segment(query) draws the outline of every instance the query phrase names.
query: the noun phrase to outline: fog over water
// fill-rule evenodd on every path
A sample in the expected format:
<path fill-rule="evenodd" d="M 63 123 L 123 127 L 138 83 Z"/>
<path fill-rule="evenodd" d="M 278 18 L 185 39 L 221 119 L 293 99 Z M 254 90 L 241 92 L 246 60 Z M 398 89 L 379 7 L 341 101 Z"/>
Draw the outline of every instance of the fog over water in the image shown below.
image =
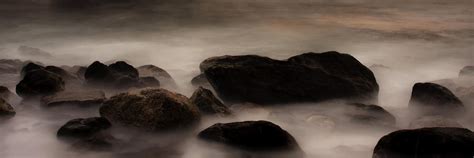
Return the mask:
<path fill-rule="evenodd" d="M 336 51 L 351 54 L 375 73 L 380 88 L 378 104 L 396 116 L 398 128 L 408 128 L 405 112 L 414 83 L 458 77 L 461 67 L 474 64 L 474 18 L 473 14 L 474 0 L 451 0 L 447 1 L 429 0 L 384 0 L 380 1 L 362 0 L 248 0 L 225 1 L 221 0 L 145 0 L 97 5 L 83 8 L 71 8 L 54 4 L 54 0 L 0 0 L 0 59 L 15 59 L 39 61 L 48 65 L 88 65 L 95 61 L 124 60 L 135 66 L 153 64 L 167 70 L 180 86 L 176 91 L 190 97 L 195 88 L 190 84 L 190 80 L 199 73 L 199 64 L 206 58 L 223 55 L 256 54 L 282 60 L 306 52 Z M 217 122 L 229 122 L 239 120 L 270 120 L 281 126 L 294 136 L 309 158 L 343 158 L 347 157 L 362 158 L 372 157 L 373 148 L 380 137 L 396 129 L 393 128 L 373 129 L 361 127 L 343 127 L 329 123 L 328 127 L 316 127 L 287 123 L 272 116 L 275 111 L 289 111 L 304 120 L 311 116 L 312 112 L 337 115 L 337 111 L 321 110 L 335 103 L 314 103 L 321 106 L 299 105 L 280 106 L 237 113 L 237 117 L 226 119 L 204 118 L 198 129 L 190 134 L 165 133 L 137 138 L 124 134 L 125 129 L 112 129 L 115 136 L 128 141 L 118 151 L 110 152 L 77 151 L 55 137 L 57 129 L 66 122 L 74 118 L 99 116 L 97 108 L 78 108 L 65 106 L 51 109 L 43 109 L 35 103 L 15 107 L 16 117 L 0 123 L 0 158 L 29 157 L 129 157 L 152 146 L 159 146 L 159 157 L 205 158 L 212 157 L 225 157 L 225 153 L 204 145 L 194 137 L 197 132 Z M 25 55 L 18 52 L 21 45 L 39 48 L 50 53 L 51 57 Z M 20 77 L 0 75 L 0 85 L 5 85 L 13 91 Z M 474 131 L 474 123 L 467 121 L 461 124 Z M 474 81 L 467 81 L 467 85 L 474 86 Z"/>

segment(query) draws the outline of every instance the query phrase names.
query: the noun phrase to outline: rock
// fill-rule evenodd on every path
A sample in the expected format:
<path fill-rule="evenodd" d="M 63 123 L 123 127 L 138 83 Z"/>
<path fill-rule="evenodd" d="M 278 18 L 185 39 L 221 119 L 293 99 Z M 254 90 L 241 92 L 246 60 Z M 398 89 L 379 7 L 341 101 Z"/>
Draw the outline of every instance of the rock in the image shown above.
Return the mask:
<path fill-rule="evenodd" d="M 100 109 L 100 114 L 114 123 L 140 128 L 150 131 L 154 131 L 178 128 L 183 127 L 187 127 L 196 123 L 200 120 L 199 110 L 195 105 L 191 104 L 188 98 L 180 94 L 174 93 L 164 89 L 146 89 L 138 92 L 123 93 L 112 97 L 103 103 L 103 105 Z"/>
<path fill-rule="evenodd" d="M 360 101 L 375 101 L 378 93 L 378 85 L 372 72 L 358 61 L 350 55 L 336 52 L 328 52 L 324 53 L 307 53 L 289 58 L 287 61 L 282 61 L 254 55 L 236 56 L 225 56 L 209 58 L 202 62 L 200 66 L 201 71 L 205 74 L 208 80 L 217 93 L 225 102 L 234 103 L 250 102 L 261 104 L 273 104 L 303 102 L 316 102 L 333 99 L 344 99 Z"/>
<path fill-rule="evenodd" d="M 79 66 L 81 67 L 78 67 L 76 72 L 74 73 L 77 77 L 81 79 L 85 79 L 84 76 L 87 69 L 87 67 Z"/>
<path fill-rule="evenodd" d="M 44 96 L 53 94 L 64 90 L 65 81 L 58 75 L 54 73 L 42 69 L 38 69 L 27 73 L 26 74 L 23 79 L 17 84 L 16 89 L 17 94 L 23 98 L 39 96 Z"/>
<path fill-rule="evenodd" d="M 147 87 L 160 87 L 160 83 L 159 80 L 158 80 L 154 77 L 141 77 L 139 78 L 140 82 L 140 86 L 144 88 Z"/>
<path fill-rule="evenodd" d="M 71 74 L 67 71 L 59 67 L 53 66 L 46 66 L 44 69 L 48 71 L 52 72 L 60 76 L 64 79 L 66 80 L 70 80 L 77 79 L 77 77 L 75 77 L 75 76 Z"/>
<path fill-rule="evenodd" d="M 436 127 L 457 127 L 462 128 L 462 126 L 455 120 L 442 116 L 426 116 L 412 121 L 409 126 L 411 128 L 417 128 Z"/>
<path fill-rule="evenodd" d="M 6 100 L 7 100 L 11 97 L 10 96 L 14 95 L 7 87 L 1 86 L 0 87 L 0 98 Z"/>
<path fill-rule="evenodd" d="M 357 103 L 351 103 L 353 104 L 348 104 L 348 106 L 345 110 L 346 115 L 350 117 L 351 118 L 351 122 L 357 123 L 365 125 L 377 125 L 391 127 L 391 126 L 395 126 L 396 122 L 396 118 L 391 114 L 387 111 L 381 107 L 376 105 L 369 105 Z"/>
<path fill-rule="evenodd" d="M 177 86 L 176 82 L 175 81 L 168 72 L 163 69 L 153 65 L 144 65 L 137 68 L 137 69 L 140 75 L 140 77 L 154 77 L 159 80 L 162 85 L 166 87 L 172 88 L 176 88 Z"/>
<path fill-rule="evenodd" d="M 74 119 L 69 121 L 58 130 L 57 135 L 58 137 L 79 138 L 85 138 L 90 137 L 99 132 L 100 131 L 107 129 L 111 127 L 111 123 L 105 118 L 101 117 L 93 117 L 91 118 L 85 118 Z"/>
<path fill-rule="evenodd" d="M 11 116 L 15 115 L 16 113 L 14 109 L 8 102 L 1 98 L 0 99 L 0 117 Z"/>
<path fill-rule="evenodd" d="M 50 53 L 37 48 L 30 47 L 26 46 L 20 46 L 18 49 L 19 54 L 27 57 L 38 58 L 38 57 L 47 58 L 53 57 Z"/>
<path fill-rule="evenodd" d="M 21 75 L 23 76 L 27 73 L 35 70 L 44 69 L 44 67 L 40 65 L 30 62 L 31 63 L 26 64 L 21 70 Z"/>
<path fill-rule="evenodd" d="M 197 76 L 196 76 L 191 80 L 191 84 L 196 87 L 201 87 L 212 88 L 212 87 L 206 77 L 205 74 L 202 73 Z"/>
<path fill-rule="evenodd" d="M 117 62 L 108 66 L 96 61 L 87 68 L 84 77 L 88 83 L 93 85 L 98 86 L 98 85 L 110 88 L 124 88 L 135 87 L 139 85 L 138 71 L 132 66 L 122 61 Z"/>
<path fill-rule="evenodd" d="M 227 116 L 232 114 L 232 113 L 228 107 L 224 105 L 221 101 L 216 98 L 210 90 L 200 87 L 193 93 L 193 94 L 191 98 L 190 99 L 191 103 L 197 106 L 202 114 L 208 114 L 222 116 Z"/>
<path fill-rule="evenodd" d="M 459 77 L 474 77 L 474 66 L 466 66 L 464 67 L 460 70 Z"/>
<path fill-rule="evenodd" d="M 433 83 L 416 83 L 413 87 L 411 96 L 409 104 L 410 108 L 413 108 L 423 114 L 428 114 L 432 115 L 437 114 L 458 115 L 460 111 L 461 112 L 465 110 L 462 102 L 448 89 L 440 85 Z"/>
<path fill-rule="evenodd" d="M 249 151 L 260 152 L 294 152 L 302 154 L 302 151 L 295 139 L 286 131 L 279 127 L 279 126 L 267 121 L 246 121 L 244 122 L 222 123 L 218 123 L 211 126 L 207 128 L 199 133 L 198 137 L 203 140 L 220 143 L 232 146 L 241 149 Z"/>
<path fill-rule="evenodd" d="M 84 106 L 99 105 L 106 100 L 105 93 L 101 91 L 64 91 L 55 94 L 43 97 L 41 100 L 42 105 L 50 107 L 54 106 L 63 105 L 75 105 Z"/>
<path fill-rule="evenodd" d="M 474 133 L 468 129 L 460 128 L 421 128 L 423 129 L 403 130 L 393 132 L 381 138 L 378 142 L 373 153 L 373 158 L 440 158 L 471 158 L 474 154 Z"/>

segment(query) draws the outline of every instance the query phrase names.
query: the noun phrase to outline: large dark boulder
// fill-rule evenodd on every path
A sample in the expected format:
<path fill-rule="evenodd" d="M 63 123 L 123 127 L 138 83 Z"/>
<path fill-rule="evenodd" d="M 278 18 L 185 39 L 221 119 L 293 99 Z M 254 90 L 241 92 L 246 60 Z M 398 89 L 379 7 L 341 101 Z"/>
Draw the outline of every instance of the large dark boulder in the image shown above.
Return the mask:
<path fill-rule="evenodd" d="M 433 83 L 416 83 L 413 87 L 411 97 L 409 102 L 409 106 L 417 110 L 422 113 L 431 114 L 441 114 L 458 115 L 458 113 L 452 113 L 457 112 L 464 111 L 464 106 L 462 102 L 448 89 L 440 85 Z"/>
<path fill-rule="evenodd" d="M 288 132 L 281 128 L 279 126 L 267 121 L 246 121 L 244 122 L 222 123 L 218 123 L 211 126 L 204 130 L 199 133 L 198 137 L 203 140 L 225 144 L 240 149 L 248 151 L 259 152 L 294 152 L 299 154 L 303 154 L 302 151 L 297 142 Z"/>
<path fill-rule="evenodd" d="M 137 69 L 140 75 L 140 77 L 153 77 L 160 81 L 161 85 L 166 87 L 167 88 L 176 88 L 177 86 L 176 82 L 175 81 L 167 71 L 154 65 L 144 65 L 137 68 Z"/>
<path fill-rule="evenodd" d="M 111 127 L 111 123 L 105 118 L 101 117 L 93 117 L 91 118 L 85 118 L 74 119 L 69 121 L 58 130 L 57 135 L 59 137 L 80 138 L 85 138 L 90 137 L 102 130 L 103 130 L 107 129 Z"/>
<path fill-rule="evenodd" d="M 210 90 L 200 87 L 193 93 L 193 94 L 191 98 L 190 99 L 191 103 L 192 103 L 197 106 L 202 114 L 208 114 L 222 116 L 227 116 L 231 114 L 231 110 L 218 99 L 216 98 Z"/>
<path fill-rule="evenodd" d="M 16 93 L 20 96 L 24 98 L 26 97 L 30 97 L 50 95 L 64 90 L 65 81 L 58 75 L 56 74 L 43 69 L 38 69 L 28 72 L 21 81 L 17 84 L 16 89 Z"/>
<path fill-rule="evenodd" d="M 8 102 L 1 98 L 0 99 L 0 117 L 8 116 L 12 116 L 16 114 L 15 110 L 14 109 Z"/>
<path fill-rule="evenodd" d="M 102 63 L 96 61 L 87 68 L 85 72 L 84 77 L 88 84 L 95 85 L 93 86 L 98 86 L 98 85 L 110 88 L 125 88 L 134 87 L 139 85 L 139 76 L 138 72 L 134 67 L 130 65 L 125 62 L 121 61 L 116 62 L 108 66 Z"/>
<path fill-rule="evenodd" d="M 474 66 L 466 66 L 464 67 L 460 70 L 459 77 L 474 77 Z"/>
<path fill-rule="evenodd" d="M 458 128 L 421 128 L 423 129 L 403 130 L 393 132 L 381 138 L 375 147 L 373 155 L 373 158 L 472 158 L 474 155 L 474 133 L 468 129 Z"/>
<path fill-rule="evenodd" d="M 372 72 L 353 57 L 347 54 L 343 54 L 336 52 L 327 52 L 325 53 L 307 53 L 292 57 L 285 61 L 276 60 L 264 57 L 254 55 L 236 56 L 227 56 L 215 57 L 207 59 L 201 63 L 200 68 L 212 86 L 220 97 L 226 102 L 234 103 L 251 102 L 261 104 L 271 104 L 301 102 L 316 102 L 333 99 L 344 99 L 362 101 L 375 101 L 378 93 L 378 85 Z"/>
<path fill-rule="evenodd" d="M 200 119 L 199 109 L 195 105 L 190 103 L 188 98 L 180 94 L 174 93 L 164 89 L 147 89 L 137 92 L 122 93 L 112 97 L 103 103 L 103 105 L 100 109 L 100 115 L 108 119 L 113 123 L 140 128 L 150 131 L 154 131 L 172 129 L 183 127 L 188 127 L 197 123 Z"/>
<path fill-rule="evenodd" d="M 43 69 L 44 69 L 44 67 L 40 65 L 30 62 L 31 63 L 29 63 L 22 67 L 21 71 L 21 75 L 23 76 L 29 72 L 36 70 Z"/>

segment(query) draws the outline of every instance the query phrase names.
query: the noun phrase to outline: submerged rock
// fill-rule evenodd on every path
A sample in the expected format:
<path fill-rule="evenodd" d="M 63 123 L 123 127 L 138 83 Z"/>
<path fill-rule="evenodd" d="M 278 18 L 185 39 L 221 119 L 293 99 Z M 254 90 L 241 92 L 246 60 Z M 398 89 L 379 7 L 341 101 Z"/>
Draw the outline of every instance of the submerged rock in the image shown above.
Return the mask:
<path fill-rule="evenodd" d="M 191 80 L 191 84 L 196 87 L 201 87 L 212 88 L 212 87 L 206 77 L 205 74 L 202 73 L 197 76 L 196 76 Z"/>
<path fill-rule="evenodd" d="M 215 124 L 199 133 L 198 137 L 203 140 L 225 144 L 234 147 L 248 151 L 257 152 L 290 152 L 294 154 L 293 156 L 299 157 L 304 155 L 301 149 L 295 139 L 286 131 L 279 127 L 279 126 L 267 121 L 246 121 L 244 122 L 222 123 Z"/>
<path fill-rule="evenodd" d="M 460 128 L 420 128 L 422 129 L 402 130 L 393 132 L 381 138 L 375 147 L 373 154 L 373 158 L 446 158 L 471 158 L 474 154 L 474 133 L 468 129 Z"/>
<path fill-rule="evenodd" d="M 68 80 L 77 79 L 77 77 L 74 77 L 76 76 L 72 74 L 62 68 L 54 66 L 46 66 L 44 69 L 48 71 L 52 72 L 62 77 L 63 79 Z"/>
<path fill-rule="evenodd" d="M 15 115 L 16 113 L 14 109 L 8 102 L 1 98 L 0 99 L 0 117 L 11 116 Z"/>
<path fill-rule="evenodd" d="M 417 128 L 436 127 L 457 127 L 461 128 L 462 126 L 455 120 L 442 116 L 427 116 L 411 121 L 409 127 L 412 128 Z"/>
<path fill-rule="evenodd" d="M 474 66 L 466 66 L 460 70 L 459 77 L 474 77 Z"/>
<path fill-rule="evenodd" d="M 200 68 L 217 93 L 224 101 L 234 103 L 251 102 L 261 104 L 271 104 L 301 102 L 316 102 L 333 99 L 368 100 L 375 100 L 378 92 L 378 85 L 372 72 L 353 57 L 347 54 L 343 54 L 336 52 L 328 52 L 324 53 L 307 53 L 289 58 L 287 61 L 282 61 L 254 55 L 236 56 L 227 56 L 215 57 L 207 59 L 201 63 Z"/>
<path fill-rule="evenodd" d="M 59 137 L 84 138 L 90 137 L 92 136 L 100 131 L 110 128 L 111 126 L 110 122 L 105 118 L 101 117 L 93 117 L 91 118 L 85 118 L 74 119 L 69 121 L 58 130 L 57 135 Z"/>
<path fill-rule="evenodd" d="M 157 78 L 151 77 L 141 77 L 139 78 L 140 82 L 140 86 L 144 88 L 147 87 L 160 87 L 160 83 L 159 80 L 155 79 Z"/>
<path fill-rule="evenodd" d="M 346 109 L 346 115 L 347 115 L 351 118 L 351 122 L 367 125 L 377 125 L 390 127 L 391 126 L 395 126 L 396 122 L 396 118 L 391 114 L 387 111 L 381 107 L 376 105 L 369 105 L 357 103 L 351 103 L 353 104 L 348 104 L 348 109 Z"/>
<path fill-rule="evenodd" d="M 413 87 L 411 96 L 409 104 L 410 107 L 420 111 L 421 113 L 426 114 L 436 114 L 457 115 L 461 113 L 458 113 L 465 110 L 462 102 L 448 89 L 440 85 L 433 83 L 416 83 Z"/>
<path fill-rule="evenodd" d="M 140 75 L 140 77 L 153 77 L 157 79 L 161 84 L 161 85 L 166 87 L 169 88 L 176 88 L 177 86 L 176 82 L 175 81 L 168 72 L 163 69 L 158 67 L 154 65 L 144 65 L 137 68 L 137 69 Z"/>
<path fill-rule="evenodd" d="M 18 95 L 24 98 L 40 96 L 52 95 L 53 94 L 64 90 L 65 83 L 63 79 L 58 75 L 54 73 L 42 69 L 38 69 L 29 72 L 25 75 L 23 79 L 18 83 L 16 87 L 16 91 Z"/>
<path fill-rule="evenodd" d="M 65 92 L 60 92 L 53 95 L 46 96 L 41 99 L 41 101 L 42 105 L 50 107 L 54 106 L 63 105 L 67 104 L 68 105 L 91 106 L 89 105 L 99 105 L 104 101 L 106 100 L 105 93 L 101 91 L 63 91 Z"/>
<path fill-rule="evenodd" d="M 3 99 L 7 100 L 11 97 L 10 96 L 14 95 L 7 87 L 1 86 L 0 87 L 0 98 Z"/>
<path fill-rule="evenodd" d="M 152 131 L 171 129 L 183 127 L 187 127 L 194 124 L 200 120 L 200 116 L 199 109 L 193 104 L 191 104 L 188 98 L 180 94 L 174 93 L 164 89 L 147 89 L 139 91 L 138 93 L 123 93 L 112 97 L 103 103 L 103 105 L 100 109 L 100 114 L 114 123 L 130 126 Z"/>
<path fill-rule="evenodd" d="M 232 113 L 228 107 L 223 104 L 220 100 L 216 98 L 210 90 L 200 87 L 193 93 L 193 94 L 191 98 L 190 99 L 191 103 L 197 106 L 202 114 L 214 114 L 220 116 L 227 116 L 232 114 Z"/>

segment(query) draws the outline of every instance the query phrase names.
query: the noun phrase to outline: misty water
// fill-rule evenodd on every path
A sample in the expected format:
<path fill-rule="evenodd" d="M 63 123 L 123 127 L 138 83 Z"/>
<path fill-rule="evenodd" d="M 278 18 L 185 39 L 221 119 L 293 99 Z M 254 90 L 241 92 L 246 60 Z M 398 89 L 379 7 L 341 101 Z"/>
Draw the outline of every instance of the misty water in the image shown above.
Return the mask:
<path fill-rule="evenodd" d="M 92 151 L 76 149 L 69 144 L 57 139 L 56 132 L 67 121 L 76 118 L 99 116 L 98 107 L 83 108 L 71 106 L 48 108 L 41 107 L 38 102 L 12 103 L 17 113 L 13 118 L 0 122 L 0 158 L 105 157 L 169 157 L 196 158 L 225 157 L 230 150 L 223 146 L 210 146 L 194 137 L 197 133 L 215 123 L 251 120 L 270 120 L 292 134 L 309 158 L 363 158 L 372 157 L 373 148 L 381 137 L 395 130 L 408 128 L 407 109 L 413 83 L 457 78 L 462 67 L 474 64 L 474 31 L 473 0 L 452 0 L 448 1 L 422 0 L 417 1 L 405 0 L 396 1 L 342 0 L 329 1 L 323 0 L 242 0 L 236 1 L 202 0 L 163 1 L 156 3 L 145 1 L 135 4 L 121 4 L 105 5 L 87 9 L 65 9 L 52 5 L 50 0 L 1 0 L 0 5 L 0 59 L 14 59 L 38 61 L 47 65 L 87 66 L 95 61 L 112 61 L 123 60 L 134 66 L 153 64 L 168 71 L 179 86 L 171 90 L 190 97 L 195 88 L 190 82 L 193 77 L 199 74 L 199 64 L 207 58 L 215 56 L 253 54 L 279 59 L 286 59 L 292 56 L 308 52 L 336 51 L 350 54 L 373 71 L 380 87 L 378 104 L 397 117 L 397 126 L 389 128 L 375 128 L 349 124 L 335 124 L 331 121 L 309 125 L 304 123 L 314 114 L 339 115 L 337 110 L 325 109 L 338 101 L 330 102 L 286 105 L 258 108 L 242 111 L 236 110 L 236 117 L 226 118 L 204 117 L 198 128 L 184 132 L 180 131 L 150 134 L 119 127 L 111 129 L 114 136 L 124 141 L 114 151 Z M 0 85 L 5 86 L 14 92 L 16 84 L 21 80 L 20 75 L 0 74 Z M 38 56 L 18 53 L 20 45 L 39 48 L 51 54 L 51 56 Z M 474 130 L 474 119 L 460 121 L 463 127 Z M 474 86 L 474 80 L 466 80 L 464 86 Z M 289 119 L 295 119 L 301 123 L 291 123 Z M 275 116 L 281 112 L 286 114 Z"/>

